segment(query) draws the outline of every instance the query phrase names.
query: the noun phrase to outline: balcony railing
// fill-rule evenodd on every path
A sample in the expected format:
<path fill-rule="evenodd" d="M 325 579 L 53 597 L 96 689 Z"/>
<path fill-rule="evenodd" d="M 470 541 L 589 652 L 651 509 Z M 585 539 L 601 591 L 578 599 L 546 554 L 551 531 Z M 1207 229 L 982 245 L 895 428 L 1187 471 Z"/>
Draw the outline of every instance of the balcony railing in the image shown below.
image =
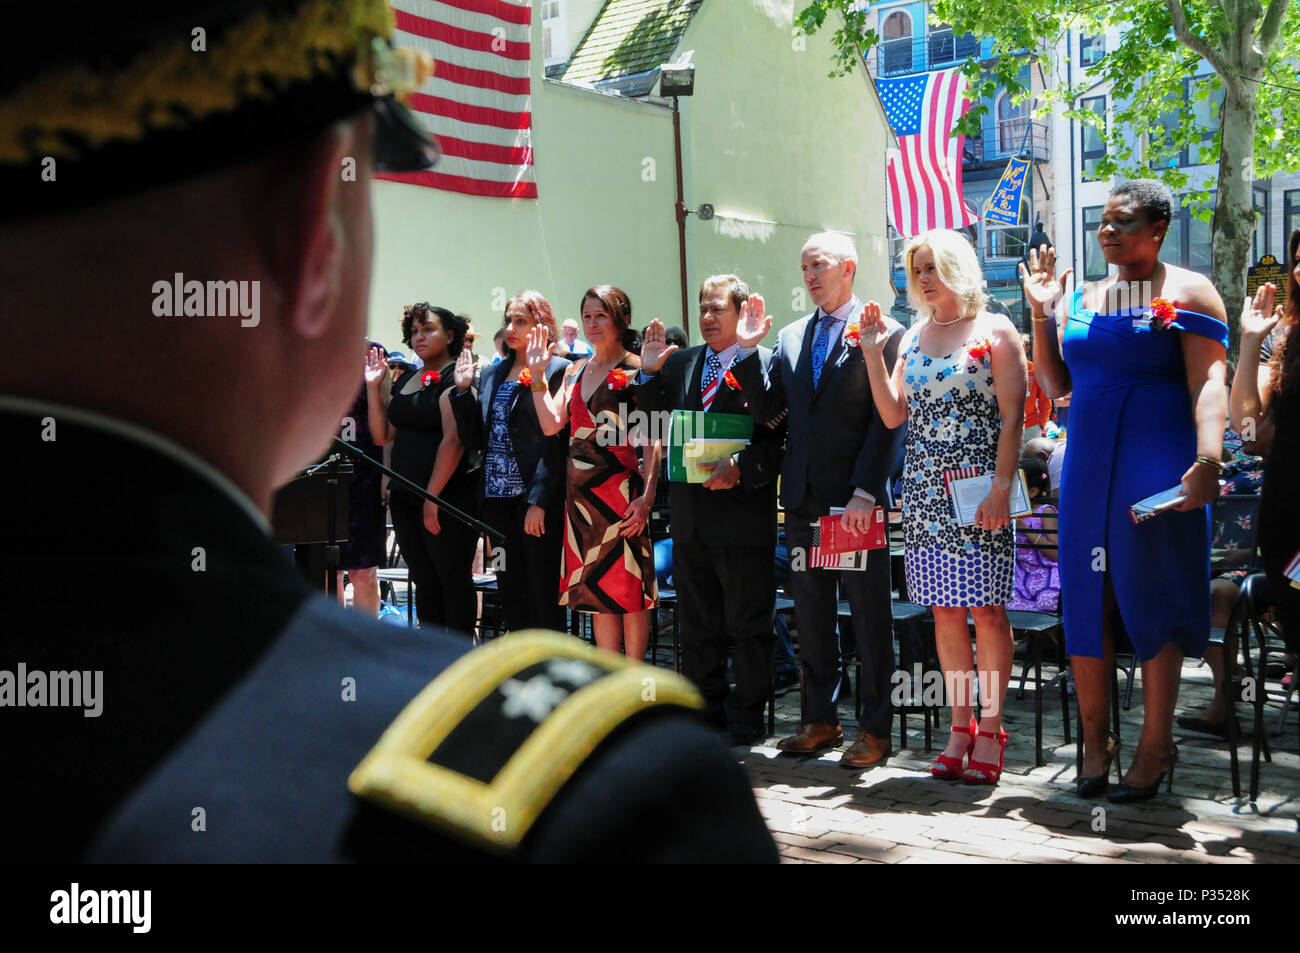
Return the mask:
<path fill-rule="evenodd" d="M 985 121 L 979 137 L 969 137 L 965 139 L 963 161 L 967 165 L 1004 160 L 1011 157 L 1023 155 L 1033 159 L 1048 159 L 1048 131 L 1046 123 L 1025 118 Z"/>
<path fill-rule="evenodd" d="M 970 56 L 980 54 L 980 41 L 973 35 L 956 36 L 949 31 L 931 33 L 920 39 L 910 37 L 883 41 L 866 53 L 864 58 L 870 75 L 874 78 L 894 77 L 912 73 L 927 72 L 960 64 Z"/>

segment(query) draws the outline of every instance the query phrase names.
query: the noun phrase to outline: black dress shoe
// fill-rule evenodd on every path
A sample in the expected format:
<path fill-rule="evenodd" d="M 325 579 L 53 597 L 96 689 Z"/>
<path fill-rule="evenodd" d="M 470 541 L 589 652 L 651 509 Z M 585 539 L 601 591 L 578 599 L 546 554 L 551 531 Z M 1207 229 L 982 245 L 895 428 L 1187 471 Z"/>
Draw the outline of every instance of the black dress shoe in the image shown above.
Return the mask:
<path fill-rule="evenodd" d="M 1174 746 L 1168 765 L 1167 772 L 1163 772 L 1152 784 L 1141 787 L 1122 784 L 1118 785 L 1110 791 L 1107 799 L 1113 803 L 1128 803 L 1147 800 L 1153 797 L 1158 791 L 1162 779 L 1167 776 L 1166 794 L 1172 791 L 1172 779 L 1179 754 L 1177 746 Z"/>
<path fill-rule="evenodd" d="M 750 746 L 760 743 L 766 739 L 766 734 L 762 728 L 757 726 L 742 725 L 734 724 L 727 727 L 723 734 L 723 739 L 726 744 L 733 747 L 738 746 Z"/>

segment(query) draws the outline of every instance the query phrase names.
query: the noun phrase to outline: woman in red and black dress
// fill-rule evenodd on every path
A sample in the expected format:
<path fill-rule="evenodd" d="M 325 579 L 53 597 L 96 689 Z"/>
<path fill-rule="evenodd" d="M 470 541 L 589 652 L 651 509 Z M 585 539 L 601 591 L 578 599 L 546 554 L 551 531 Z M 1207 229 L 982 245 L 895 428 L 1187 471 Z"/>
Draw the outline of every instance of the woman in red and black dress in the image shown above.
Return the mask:
<path fill-rule="evenodd" d="M 596 353 L 569 368 L 562 391 L 554 398 L 546 391 L 533 392 L 538 418 L 546 433 L 557 433 L 567 425 L 571 428 L 566 484 L 567 492 L 563 569 L 560 584 L 560 603 L 575 611 L 594 613 L 593 628 L 598 647 L 639 659 L 644 656 L 649 638 L 650 612 L 658 598 L 653 553 L 647 527 L 659 466 L 659 444 L 647 448 L 628 428 L 629 417 L 635 409 L 634 380 L 640 368 L 631 323 L 631 305 L 625 292 L 604 284 L 587 290 L 580 307 L 586 338 Z M 544 335 L 535 331 L 529 338 L 528 361 L 536 375 L 542 372 L 551 353 Z"/>

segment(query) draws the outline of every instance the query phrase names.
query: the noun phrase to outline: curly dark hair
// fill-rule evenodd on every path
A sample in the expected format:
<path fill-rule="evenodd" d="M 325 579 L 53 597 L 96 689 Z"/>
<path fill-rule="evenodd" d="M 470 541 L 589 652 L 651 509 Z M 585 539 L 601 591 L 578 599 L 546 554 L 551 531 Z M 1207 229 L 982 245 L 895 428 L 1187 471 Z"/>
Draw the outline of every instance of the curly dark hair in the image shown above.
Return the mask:
<path fill-rule="evenodd" d="M 414 325 L 418 322 L 423 322 L 435 316 L 448 338 L 448 354 L 453 359 L 459 356 L 464 346 L 469 327 L 468 317 L 455 314 L 447 309 L 431 305 L 427 301 L 405 306 L 401 325 L 403 343 L 410 347 Z"/>

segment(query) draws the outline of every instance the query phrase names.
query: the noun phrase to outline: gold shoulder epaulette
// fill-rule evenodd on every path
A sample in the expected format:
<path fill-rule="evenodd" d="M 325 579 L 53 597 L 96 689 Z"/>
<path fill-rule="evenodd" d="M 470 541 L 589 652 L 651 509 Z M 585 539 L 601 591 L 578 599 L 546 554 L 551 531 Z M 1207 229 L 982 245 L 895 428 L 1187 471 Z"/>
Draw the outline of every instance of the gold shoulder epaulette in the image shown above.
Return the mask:
<path fill-rule="evenodd" d="M 572 636 L 531 629 L 498 639 L 461 657 L 411 701 L 350 776 L 349 787 L 357 795 L 473 843 L 505 849 L 516 847 L 566 782 L 614 728 L 653 706 L 701 707 L 700 695 L 687 680 L 668 671 L 632 662 L 619 655 L 595 650 Z"/>

